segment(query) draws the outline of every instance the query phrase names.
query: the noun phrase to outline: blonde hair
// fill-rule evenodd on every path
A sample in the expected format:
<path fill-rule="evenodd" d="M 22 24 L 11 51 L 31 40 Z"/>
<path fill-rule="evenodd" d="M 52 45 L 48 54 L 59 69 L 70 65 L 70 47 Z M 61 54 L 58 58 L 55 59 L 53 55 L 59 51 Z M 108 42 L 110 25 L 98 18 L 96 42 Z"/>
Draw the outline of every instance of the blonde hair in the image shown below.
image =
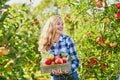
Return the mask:
<path fill-rule="evenodd" d="M 48 51 L 51 47 L 53 43 L 53 40 L 56 34 L 56 29 L 55 25 L 56 25 L 59 19 L 62 19 L 60 16 L 56 15 L 52 16 L 47 20 L 47 21 L 45 25 L 42 30 L 39 40 L 38 45 L 39 45 L 38 49 L 39 51 L 43 50 Z"/>

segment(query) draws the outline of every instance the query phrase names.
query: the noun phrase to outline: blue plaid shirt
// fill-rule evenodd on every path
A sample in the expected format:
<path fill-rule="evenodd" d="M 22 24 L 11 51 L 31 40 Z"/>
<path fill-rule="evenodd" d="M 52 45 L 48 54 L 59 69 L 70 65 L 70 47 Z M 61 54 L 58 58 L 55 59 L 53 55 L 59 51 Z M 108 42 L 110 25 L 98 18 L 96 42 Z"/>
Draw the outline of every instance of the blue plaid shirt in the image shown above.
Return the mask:
<path fill-rule="evenodd" d="M 49 53 L 50 53 L 56 56 L 60 56 L 62 52 L 63 54 L 63 52 L 68 54 L 65 55 L 72 57 L 70 58 L 72 58 L 71 61 L 71 72 L 74 72 L 76 69 L 77 71 L 77 69 L 79 66 L 79 61 L 75 48 L 73 40 L 68 36 L 66 35 L 61 34 L 59 40 L 59 42 L 53 44 L 53 45 L 49 51 Z"/>

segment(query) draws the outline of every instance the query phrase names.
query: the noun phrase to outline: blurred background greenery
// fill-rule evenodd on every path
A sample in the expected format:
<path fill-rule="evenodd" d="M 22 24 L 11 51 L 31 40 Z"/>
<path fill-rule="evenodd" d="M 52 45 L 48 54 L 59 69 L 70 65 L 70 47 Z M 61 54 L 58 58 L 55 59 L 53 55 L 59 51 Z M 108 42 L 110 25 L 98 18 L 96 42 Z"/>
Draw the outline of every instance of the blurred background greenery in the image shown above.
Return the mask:
<path fill-rule="evenodd" d="M 12 4 L 6 0 L 1 0 L 0 3 L 0 47 L 8 48 L 9 52 L 8 54 L 0 54 L 0 80 L 50 80 L 50 76 L 47 74 L 40 74 L 40 63 L 41 57 L 38 51 L 38 44 L 37 44 L 40 33 L 42 28 L 49 17 L 56 14 L 61 16 L 64 20 L 65 24 L 65 28 L 64 33 L 70 36 L 74 39 L 78 56 L 79 56 L 80 61 L 80 65 L 81 65 L 78 70 L 80 80 L 116 80 L 120 71 L 120 67 L 119 63 L 120 59 L 120 22 L 120 15 L 118 14 L 120 10 L 116 5 L 120 1 L 118 0 L 41 0 L 36 3 L 36 5 L 33 5 L 36 0 L 31 0 L 26 3 L 18 3 Z M 95 61 L 96 63 L 93 62 Z"/>

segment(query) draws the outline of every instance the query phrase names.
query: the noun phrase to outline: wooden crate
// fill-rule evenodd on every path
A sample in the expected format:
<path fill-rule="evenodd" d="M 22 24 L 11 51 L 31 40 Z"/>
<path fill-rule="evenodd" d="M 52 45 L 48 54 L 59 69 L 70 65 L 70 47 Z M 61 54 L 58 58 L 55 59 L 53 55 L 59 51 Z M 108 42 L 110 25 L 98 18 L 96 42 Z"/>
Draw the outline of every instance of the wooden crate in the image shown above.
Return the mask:
<path fill-rule="evenodd" d="M 41 74 L 47 73 L 51 73 L 52 70 L 56 70 L 61 69 L 62 71 L 66 71 L 70 72 L 70 62 L 63 64 L 59 64 L 49 65 L 45 66 L 41 64 L 40 66 L 41 70 Z"/>

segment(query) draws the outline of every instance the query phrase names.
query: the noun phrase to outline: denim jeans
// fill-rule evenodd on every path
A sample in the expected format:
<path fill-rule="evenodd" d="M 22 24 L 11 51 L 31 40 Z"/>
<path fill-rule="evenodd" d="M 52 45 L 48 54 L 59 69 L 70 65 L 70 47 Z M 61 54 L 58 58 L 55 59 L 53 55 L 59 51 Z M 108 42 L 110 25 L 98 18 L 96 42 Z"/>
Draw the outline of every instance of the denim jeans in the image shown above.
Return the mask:
<path fill-rule="evenodd" d="M 68 75 L 64 75 L 56 76 L 55 75 L 51 76 L 51 80 L 79 80 L 77 72 L 74 72 Z"/>

